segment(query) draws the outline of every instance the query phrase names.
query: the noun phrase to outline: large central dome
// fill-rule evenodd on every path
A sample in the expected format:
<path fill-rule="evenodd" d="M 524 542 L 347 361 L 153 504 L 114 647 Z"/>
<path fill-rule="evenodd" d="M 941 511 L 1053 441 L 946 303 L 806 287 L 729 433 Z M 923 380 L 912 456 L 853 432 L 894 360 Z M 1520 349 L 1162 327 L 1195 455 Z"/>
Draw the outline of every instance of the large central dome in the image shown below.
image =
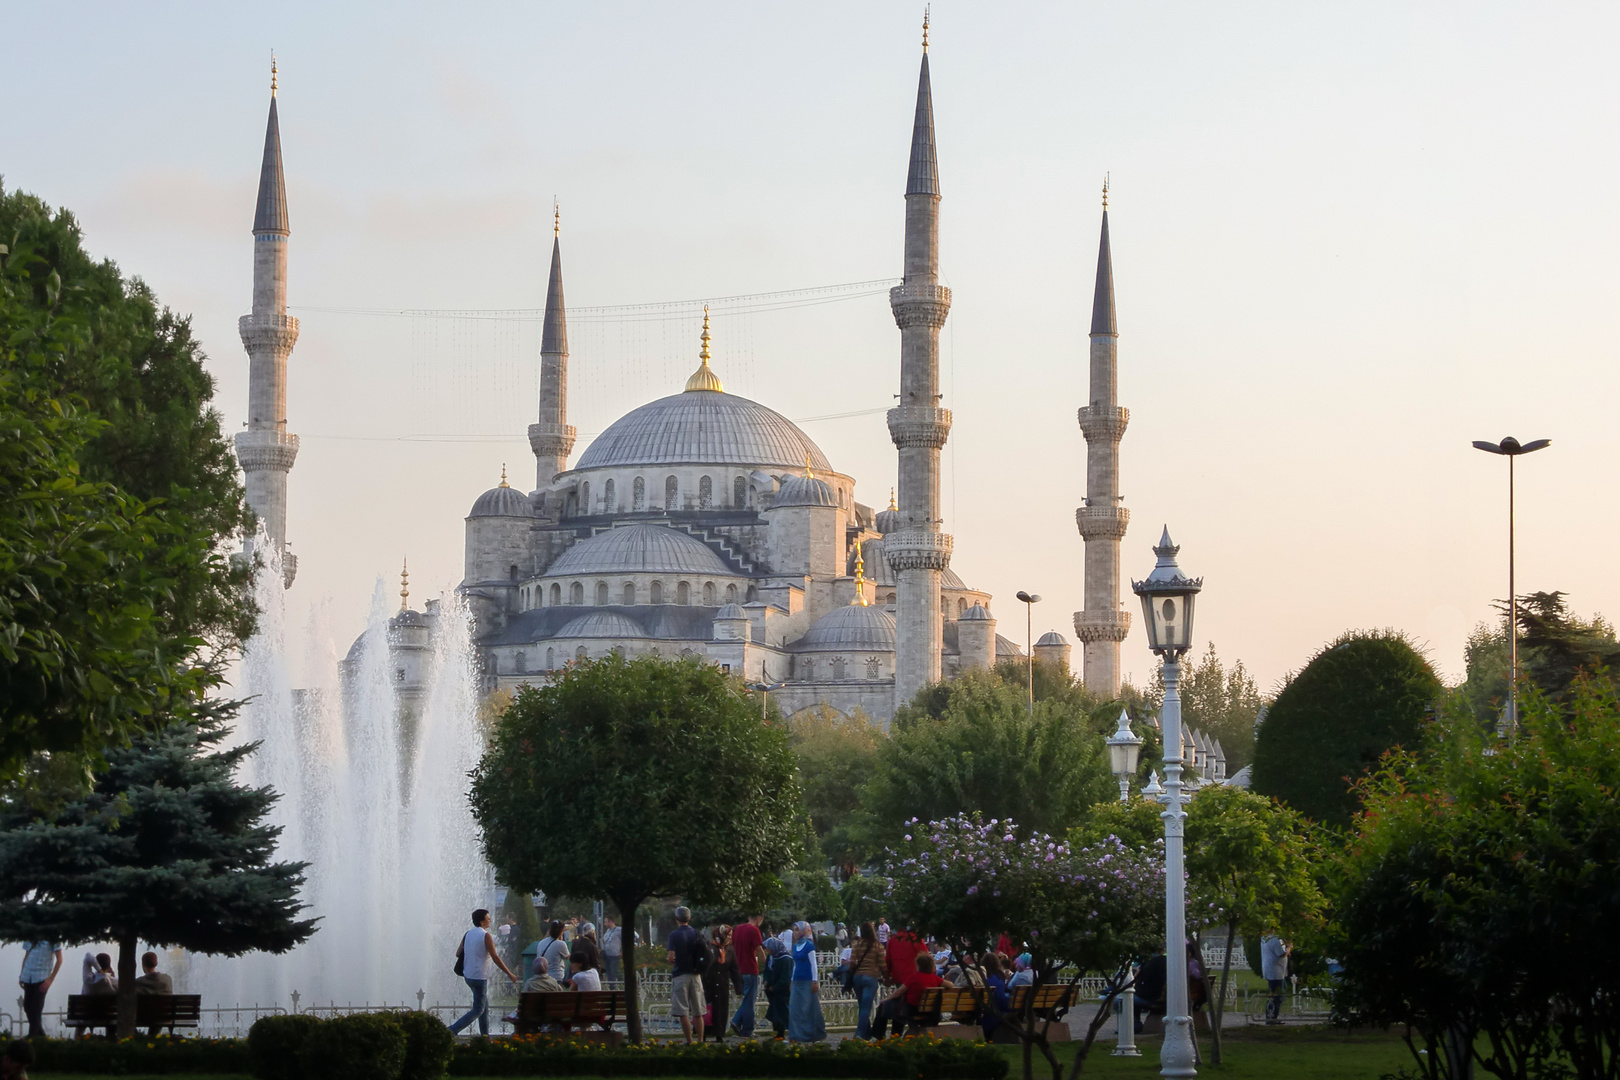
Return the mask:
<path fill-rule="evenodd" d="M 812 468 L 825 472 L 834 471 L 820 449 L 791 421 L 765 406 L 739 396 L 707 389 L 690 390 L 648 403 L 623 416 L 597 437 L 580 457 L 575 469 L 697 464 L 748 465 L 802 471 L 808 457 Z"/>

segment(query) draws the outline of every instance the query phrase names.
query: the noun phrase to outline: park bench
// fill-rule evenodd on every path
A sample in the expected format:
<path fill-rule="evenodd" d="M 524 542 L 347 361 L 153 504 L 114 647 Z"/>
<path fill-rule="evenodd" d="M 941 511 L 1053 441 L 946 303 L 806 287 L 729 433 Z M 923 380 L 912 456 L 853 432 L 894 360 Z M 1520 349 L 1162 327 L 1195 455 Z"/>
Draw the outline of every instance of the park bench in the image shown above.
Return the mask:
<path fill-rule="evenodd" d="M 592 992 L 556 991 L 550 992 L 521 992 L 512 1023 L 516 1034 L 535 1034 L 554 1026 L 568 1032 L 576 1026 L 589 1027 L 597 1024 L 605 1031 L 610 1031 L 615 1021 L 626 1016 L 626 1000 L 624 991 L 598 991 Z"/>
<path fill-rule="evenodd" d="M 916 1015 L 923 1017 L 951 1015 L 949 1024 L 936 1019 L 934 1023 L 924 1025 L 929 1033 L 938 1037 L 976 1038 L 982 1036 L 981 1022 L 989 1007 L 986 1002 L 988 992 L 984 987 L 938 987 L 922 991 Z M 1051 1042 L 1069 1041 L 1069 1026 L 1060 1019 L 1072 1002 L 1072 988 L 1066 984 L 1044 984 L 1036 987 L 1018 987 L 1011 990 L 1008 1016 L 1021 1015 L 1027 997 L 1032 990 L 1035 996 L 1031 1006 L 1035 1018 L 1046 1021 L 1046 1037 Z M 1012 1034 L 997 1032 L 997 1042 Z"/>
<path fill-rule="evenodd" d="M 201 1010 L 201 995 L 139 994 L 136 998 L 136 1027 L 142 1029 L 165 1028 L 172 1035 L 177 1027 L 194 1028 L 199 1026 Z M 107 1028 L 110 1034 L 117 1026 L 117 995 L 69 995 L 65 1026 L 88 1028 Z"/>

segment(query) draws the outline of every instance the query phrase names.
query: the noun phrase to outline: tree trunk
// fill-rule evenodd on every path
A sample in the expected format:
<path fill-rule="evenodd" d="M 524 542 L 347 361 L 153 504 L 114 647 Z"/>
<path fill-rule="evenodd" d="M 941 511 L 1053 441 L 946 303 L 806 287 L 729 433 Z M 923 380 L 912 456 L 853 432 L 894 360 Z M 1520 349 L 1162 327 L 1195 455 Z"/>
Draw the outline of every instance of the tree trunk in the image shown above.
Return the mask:
<path fill-rule="evenodd" d="M 1128 959 L 1116 972 L 1101 1000 L 1097 1011 L 1089 1025 L 1084 1041 L 1076 1050 L 1069 1069 L 1068 1080 L 1076 1080 L 1083 1068 L 1083 1064 L 1093 1046 L 1097 1033 L 1104 1022 L 1109 1011 L 1125 988 L 1127 978 L 1135 979 L 1130 976 L 1130 963 Z M 1127 1017 L 1122 1011 L 1119 1023 L 1134 1023 L 1134 1016 Z"/>
<path fill-rule="evenodd" d="M 627 1036 L 630 1042 L 638 1044 L 642 1041 L 641 1017 L 639 1006 L 638 974 L 636 964 L 636 917 L 641 898 L 633 897 L 613 896 L 614 903 L 618 907 L 624 931 L 621 935 L 622 949 L 622 961 L 626 1007 Z"/>
<path fill-rule="evenodd" d="M 1229 920 L 1225 954 L 1219 987 L 1220 992 L 1211 1005 L 1212 1027 L 1212 1043 L 1211 1064 L 1219 1066 L 1222 1062 L 1223 1045 L 1222 1032 L 1225 998 L 1228 985 L 1236 922 Z"/>
<path fill-rule="evenodd" d="M 119 949 L 117 963 L 117 1020 L 116 1035 L 119 1040 L 133 1038 L 136 1033 L 136 1009 L 135 990 L 137 936 L 131 932 L 119 936 Z"/>

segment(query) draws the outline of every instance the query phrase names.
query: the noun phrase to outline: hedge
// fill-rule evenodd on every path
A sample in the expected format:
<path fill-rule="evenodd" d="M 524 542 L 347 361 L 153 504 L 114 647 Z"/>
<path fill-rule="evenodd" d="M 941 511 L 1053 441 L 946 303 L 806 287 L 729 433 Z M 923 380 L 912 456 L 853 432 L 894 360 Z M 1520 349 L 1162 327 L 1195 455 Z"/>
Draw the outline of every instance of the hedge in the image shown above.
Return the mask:
<path fill-rule="evenodd" d="M 176 1038 L 161 1035 L 155 1038 L 138 1037 L 117 1042 L 101 1038 L 79 1039 L 32 1039 L 36 1059 L 32 1071 L 39 1073 L 80 1073 L 114 1075 L 212 1073 L 245 1074 L 251 1071 L 251 1059 L 247 1041 L 238 1039 Z"/>

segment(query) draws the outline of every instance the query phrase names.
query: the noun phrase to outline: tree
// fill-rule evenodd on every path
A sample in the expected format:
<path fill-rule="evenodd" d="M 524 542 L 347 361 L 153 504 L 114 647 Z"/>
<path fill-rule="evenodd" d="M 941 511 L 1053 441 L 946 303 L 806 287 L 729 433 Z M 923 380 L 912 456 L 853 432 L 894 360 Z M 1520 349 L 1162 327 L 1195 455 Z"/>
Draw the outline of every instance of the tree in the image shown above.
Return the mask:
<path fill-rule="evenodd" d="M 862 791 L 866 835 L 874 846 L 894 843 L 911 817 L 938 820 L 978 812 L 989 818 L 1018 820 L 1024 829 L 1061 834 L 1084 815 L 1085 809 L 1116 790 L 1102 741 L 1089 715 L 1060 701 L 1039 700 L 1031 713 L 1023 687 L 1011 688 L 990 673 L 971 673 L 951 682 L 948 695 L 929 687 L 919 696 L 938 695 L 943 701 L 937 716 L 915 709 L 901 709 L 893 723 L 889 740 L 880 746 L 873 775 Z"/>
<path fill-rule="evenodd" d="M 1428 662 L 1401 633 L 1385 632 L 1349 632 L 1325 646 L 1282 688 L 1259 730 L 1255 752 L 1252 790 L 1279 799 L 1313 820 L 1338 827 L 1346 827 L 1358 806 L 1354 783 L 1375 768 L 1382 754 L 1394 747 L 1415 745 L 1426 715 L 1442 693 L 1441 682 Z"/>
<path fill-rule="evenodd" d="M 207 701 L 190 723 L 171 723 L 158 732 L 137 734 L 127 747 L 111 748 L 91 790 L 45 820 L 14 798 L 0 806 L 0 940 L 115 941 L 118 945 L 118 1031 L 121 1038 L 134 1035 L 136 956 L 139 942 L 230 956 L 256 951 L 285 952 L 315 932 L 314 919 L 299 919 L 303 863 L 272 862 L 278 829 L 263 821 L 277 797 L 269 788 L 249 788 L 234 781 L 236 767 L 258 744 L 221 748 L 240 702 Z"/>
<path fill-rule="evenodd" d="M 1607 678 L 1577 678 L 1562 703 L 1533 690 L 1522 697 L 1520 736 L 1503 743 L 1459 702 L 1444 710 L 1418 746 L 1393 753 L 1374 776 L 1363 782 L 1364 808 L 1335 867 L 1330 947 L 1344 966 L 1335 1008 L 1351 1023 L 1409 1025 L 1408 1044 L 1421 1074 L 1435 1080 L 1468 1076 L 1470 1059 L 1492 1075 L 1517 1078 L 1560 1075 L 1611 1080 L 1620 1064 L 1620 948 L 1612 928 L 1620 907 L 1620 776 L 1620 698 Z"/>
<path fill-rule="evenodd" d="M 807 810 L 823 855 L 839 868 L 846 881 L 868 857 L 868 848 L 856 834 L 860 808 L 860 792 L 874 770 L 878 749 L 886 738 L 880 728 L 862 713 L 846 717 L 825 707 L 815 712 L 807 711 L 795 717 L 788 730 L 796 758 Z"/>
<path fill-rule="evenodd" d="M 1565 700 L 1579 674 L 1608 670 L 1610 678 L 1620 677 L 1620 644 L 1611 625 L 1600 615 L 1586 621 L 1570 613 L 1563 592 L 1536 592 L 1518 598 L 1520 642 L 1519 647 L 1520 672 L 1525 681 L 1556 700 Z M 1508 698 L 1509 647 L 1505 630 L 1507 604 L 1499 604 L 1504 616 L 1502 626 L 1479 625 L 1470 636 L 1465 652 L 1466 678 L 1457 691 L 1482 725 L 1493 728 L 1499 721 Z"/>
<path fill-rule="evenodd" d="M 1211 641 L 1204 656 L 1190 666 L 1181 687 L 1183 725 L 1195 729 L 1219 740 L 1226 755 L 1228 776 L 1234 774 L 1253 761 L 1256 719 L 1264 702 L 1253 679 L 1240 659 L 1228 670 L 1217 655 L 1215 645 Z M 1156 671 L 1156 677 L 1162 680 L 1162 674 Z"/>
<path fill-rule="evenodd" d="M 897 847 L 887 852 L 881 900 L 907 924 L 950 945 L 957 956 L 985 954 L 1002 931 L 1028 938 L 1036 973 L 1048 977 L 1064 965 L 1074 965 L 1073 984 L 1087 971 L 1098 970 L 1114 975 L 1073 1066 L 1076 1074 L 1119 989 L 1126 983 L 1132 958 L 1161 938 L 1164 895 L 1162 858 L 1129 850 L 1113 837 L 1081 850 L 1003 819 L 986 820 L 977 813 L 928 822 L 911 819 Z M 1026 1012 L 1003 1020 L 1024 1045 L 1023 1076 L 1032 1077 L 1032 1050 L 1038 1046 L 1057 1080 L 1061 1069 L 1046 1040 L 1045 1025 Z"/>
<path fill-rule="evenodd" d="M 233 563 L 225 548 L 249 520 L 232 451 L 210 402 L 214 386 L 185 319 L 161 308 L 143 283 L 123 279 L 115 265 L 86 255 L 75 219 L 31 196 L 0 191 L 0 336 L 6 379 L 0 390 L 0 427 L 11 446 L 3 465 L 9 498 L 0 505 L 0 681 L 0 778 L 16 777 L 26 754 L 83 752 L 91 763 L 102 745 L 120 743 L 136 730 L 156 731 L 175 718 L 200 682 L 218 676 L 197 658 L 229 649 L 251 633 L 256 613 L 247 585 L 250 567 Z"/>
<path fill-rule="evenodd" d="M 634 926 L 638 910 L 648 899 L 681 896 L 698 906 L 742 906 L 780 885 L 778 875 L 798 863 L 802 806 L 793 757 L 784 729 L 761 721 L 756 706 L 737 680 L 698 660 L 629 659 L 613 655 L 571 666 L 544 688 L 523 687 L 501 719 L 472 780 L 471 799 L 487 857 L 504 884 L 523 891 L 576 896 L 606 896 L 620 909 L 626 926 Z M 637 998 L 633 940 L 624 939 L 625 988 L 629 1001 Z M 632 1008 L 628 1020 L 632 1041 L 641 1040 L 640 1014 Z M 558 783 L 558 768 L 565 766 L 567 782 Z"/>

